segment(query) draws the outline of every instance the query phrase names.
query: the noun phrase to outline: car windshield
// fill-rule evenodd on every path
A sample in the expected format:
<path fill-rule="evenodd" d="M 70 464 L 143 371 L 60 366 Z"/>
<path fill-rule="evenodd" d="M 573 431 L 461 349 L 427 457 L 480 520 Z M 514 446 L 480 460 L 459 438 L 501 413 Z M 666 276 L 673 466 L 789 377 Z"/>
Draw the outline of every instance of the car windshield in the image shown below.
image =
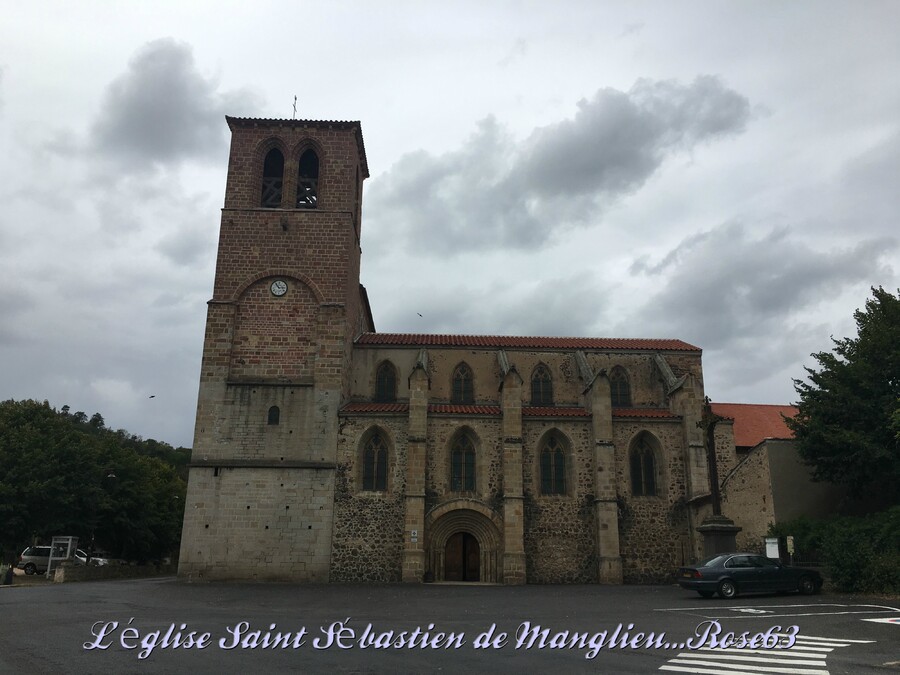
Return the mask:
<path fill-rule="evenodd" d="M 729 556 L 727 555 L 719 555 L 702 562 L 700 566 L 707 567 L 712 567 L 721 566 L 724 562 Z"/>

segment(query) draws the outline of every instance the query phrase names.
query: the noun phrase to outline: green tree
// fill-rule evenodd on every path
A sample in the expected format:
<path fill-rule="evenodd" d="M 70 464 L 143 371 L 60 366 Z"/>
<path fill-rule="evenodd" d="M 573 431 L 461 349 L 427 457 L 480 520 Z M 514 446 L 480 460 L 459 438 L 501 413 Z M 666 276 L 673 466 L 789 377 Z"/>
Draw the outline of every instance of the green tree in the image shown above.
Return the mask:
<path fill-rule="evenodd" d="M 184 456 L 166 444 L 156 442 L 148 449 L 139 438 L 106 429 L 98 412 L 87 425 L 83 413 L 71 415 L 66 411 L 57 412 L 47 404 L 34 401 L 8 401 L 0 403 L 0 543 L 5 558 L 17 553 L 35 537 L 47 543 L 52 535 L 77 535 L 85 549 L 91 542 L 115 556 L 143 560 L 165 557 L 178 548 L 186 484 L 176 471 Z M 162 459 L 171 455 L 178 463 L 168 463 Z"/>
<path fill-rule="evenodd" d="M 872 297 L 866 302 L 865 309 L 854 312 L 858 335 L 854 338 L 833 339 L 834 351 L 812 354 L 820 369 L 806 368 L 809 381 L 793 380 L 799 397 L 798 415 L 788 422 L 796 437 L 800 454 L 812 468 L 816 479 L 846 485 L 854 496 L 864 496 L 874 505 L 900 504 L 900 456 L 895 415 L 900 394 L 900 299 L 880 287 L 872 289 Z"/>

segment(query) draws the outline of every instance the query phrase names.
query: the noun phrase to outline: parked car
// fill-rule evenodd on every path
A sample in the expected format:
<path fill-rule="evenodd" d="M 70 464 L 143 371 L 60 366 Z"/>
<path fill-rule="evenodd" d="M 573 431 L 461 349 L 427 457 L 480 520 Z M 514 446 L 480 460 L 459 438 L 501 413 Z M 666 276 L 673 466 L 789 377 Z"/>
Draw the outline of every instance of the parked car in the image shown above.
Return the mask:
<path fill-rule="evenodd" d="M 24 570 L 25 574 L 30 575 L 46 572 L 49 564 L 51 546 L 30 546 L 21 553 L 16 568 Z M 88 565 L 88 554 L 81 549 L 76 549 L 74 556 L 74 563 L 77 565 Z M 95 566 L 101 566 L 109 564 L 109 560 L 101 557 L 90 557 L 90 565 Z M 56 556 L 61 556 L 65 554 L 65 549 L 57 551 Z"/>
<path fill-rule="evenodd" d="M 802 594 L 812 594 L 820 591 L 824 580 L 818 571 L 788 566 L 762 555 L 747 553 L 724 553 L 716 556 L 696 566 L 686 566 L 678 569 L 677 580 L 681 587 L 690 590 L 696 590 L 702 597 L 709 598 L 716 594 L 723 598 L 732 598 L 744 593 L 755 593 L 797 591 Z"/>

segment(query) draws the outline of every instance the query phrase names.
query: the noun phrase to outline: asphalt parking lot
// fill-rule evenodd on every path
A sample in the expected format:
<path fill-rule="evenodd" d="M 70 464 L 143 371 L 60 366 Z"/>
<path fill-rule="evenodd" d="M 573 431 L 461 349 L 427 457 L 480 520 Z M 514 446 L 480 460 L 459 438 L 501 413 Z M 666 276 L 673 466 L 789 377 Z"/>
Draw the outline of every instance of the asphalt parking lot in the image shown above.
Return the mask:
<path fill-rule="evenodd" d="M 183 584 L 171 578 L 56 584 L 29 579 L 29 585 L 0 589 L 0 608 L 7 630 L 0 632 L 0 672 L 67 672 L 215 673 L 236 671 L 385 673 L 402 672 L 597 672 L 634 673 L 667 672 L 720 673 L 881 673 L 900 668 L 900 602 L 827 594 L 808 597 L 774 595 L 705 600 L 675 586 L 535 586 L 513 587 L 482 585 L 309 585 L 233 583 Z M 732 632 L 730 647 L 720 648 Z"/>

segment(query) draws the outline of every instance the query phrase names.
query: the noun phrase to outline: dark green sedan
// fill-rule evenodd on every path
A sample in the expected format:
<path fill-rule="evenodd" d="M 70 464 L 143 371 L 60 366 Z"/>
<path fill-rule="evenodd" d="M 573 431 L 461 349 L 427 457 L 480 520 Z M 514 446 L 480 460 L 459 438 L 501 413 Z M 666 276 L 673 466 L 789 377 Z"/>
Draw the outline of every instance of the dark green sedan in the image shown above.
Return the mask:
<path fill-rule="evenodd" d="M 696 566 L 680 567 L 677 572 L 677 581 L 681 587 L 690 590 L 696 590 L 702 597 L 709 598 L 716 594 L 723 598 L 732 598 L 744 593 L 763 593 L 797 591 L 802 594 L 812 594 L 820 591 L 823 583 L 820 573 L 814 570 L 792 567 L 761 555 L 748 553 L 727 553 L 718 555 Z"/>

